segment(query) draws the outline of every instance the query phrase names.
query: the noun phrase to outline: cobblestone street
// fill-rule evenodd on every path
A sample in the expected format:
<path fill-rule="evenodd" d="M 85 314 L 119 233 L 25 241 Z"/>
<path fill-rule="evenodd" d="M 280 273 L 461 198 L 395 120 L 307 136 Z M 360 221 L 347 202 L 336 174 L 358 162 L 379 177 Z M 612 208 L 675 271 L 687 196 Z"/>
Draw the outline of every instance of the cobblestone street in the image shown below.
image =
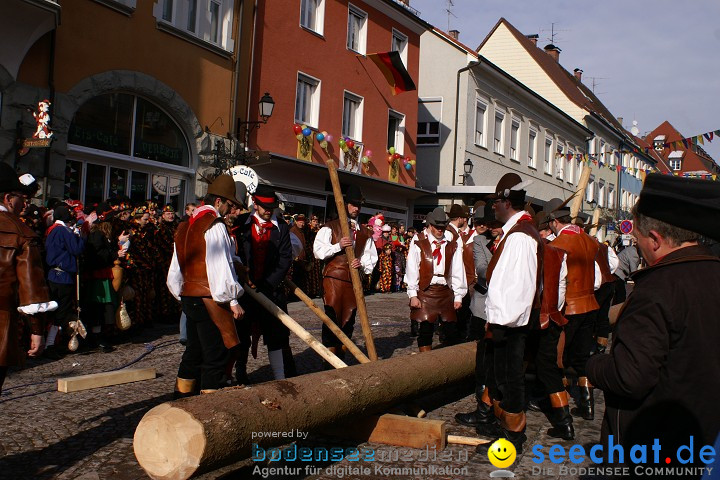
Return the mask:
<path fill-rule="evenodd" d="M 109 479 L 130 480 L 147 478 L 135 459 L 132 447 L 134 430 L 141 417 L 152 407 L 171 399 L 176 371 L 183 348 L 177 341 L 177 329 L 169 326 L 156 326 L 134 342 L 120 345 L 114 353 L 73 354 L 53 362 L 46 360 L 29 361 L 24 370 L 10 372 L 0 403 L 3 413 L 0 423 L 0 478 L 17 479 Z M 484 456 L 475 455 L 473 447 L 453 445 L 441 454 L 419 450 L 397 449 L 376 444 L 361 444 L 376 451 L 375 462 L 344 462 L 304 465 L 291 477 L 270 475 L 266 478 L 446 478 L 487 478 L 494 468 Z M 376 294 L 366 298 L 378 355 L 382 358 L 409 354 L 417 350 L 414 338 L 409 337 L 407 298 L 405 294 Z M 548 422 L 541 413 L 528 412 L 525 451 L 510 468 L 518 478 L 532 477 L 532 445 L 545 445 L 562 444 L 566 449 L 573 444 L 586 445 L 597 441 L 603 411 L 602 394 L 598 391 L 596 416 L 593 422 L 575 418 L 576 439 L 569 443 L 547 437 Z M 57 392 L 57 378 L 100 372 L 119 368 L 143 356 L 132 367 L 157 369 L 158 378 L 151 380 L 66 394 Z M 428 418 L 447 420 L 449 434 L 475 436 L 474 430 L 457 424 L 453 419 L 455 413 L 475 408 L 471 384 L 417 401 L 428 413 Z M 261 478 L 255 467 L 277 466 L 249 460 L 208 474 L 202 478 Z M 322 369 L 322 362 L 315 353 L 295 338 L 292 342 L 299 373 L 310 373 Z M 272 379 L 266 352 L 262 344 L 256 360 L 250 359 L 248 371 L 252 382 L 257 383 Z M 320 323 L 302 303 L 290 304 L 289 313 L 301 324 L 319 338 Z M 300 446 L 358 446 L 338 439 L 310 435 Z M 578 478 L 578 474 L 561 476 L 560 466 L 576 468 L 585 465 L 566 462 L 558 465 L 546 461 L 543 466 L 552 465 L 554 472 L 542 478 Z M 358 324 L 354 336 L 362 348 L 362 335 Z M 281 466 L 297 466 L 276 462 Z M 411 468 L 402 472 L 397 468 Z"/>

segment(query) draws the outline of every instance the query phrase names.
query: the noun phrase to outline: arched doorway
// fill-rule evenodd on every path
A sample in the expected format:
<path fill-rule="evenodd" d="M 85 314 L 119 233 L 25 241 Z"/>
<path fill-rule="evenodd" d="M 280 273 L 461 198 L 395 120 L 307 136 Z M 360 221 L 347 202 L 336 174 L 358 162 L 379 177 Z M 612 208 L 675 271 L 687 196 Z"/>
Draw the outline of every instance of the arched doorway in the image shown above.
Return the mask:
<path fill-rule="evenodd" d="M 127 196 L 135 202 L 151 199 L 161 205 L 170 203 L 179 211 L 193 192 L 191 186 L 195 176 L 187 139 L 176 121 L 160 107 L 144 97 L 124 92 L 113 92 L 96 96 L 85 102 L 76 112 L 69 129 L 63 194 L 63 198 L 81 199 L 87 205 L 110 198 Z"/>

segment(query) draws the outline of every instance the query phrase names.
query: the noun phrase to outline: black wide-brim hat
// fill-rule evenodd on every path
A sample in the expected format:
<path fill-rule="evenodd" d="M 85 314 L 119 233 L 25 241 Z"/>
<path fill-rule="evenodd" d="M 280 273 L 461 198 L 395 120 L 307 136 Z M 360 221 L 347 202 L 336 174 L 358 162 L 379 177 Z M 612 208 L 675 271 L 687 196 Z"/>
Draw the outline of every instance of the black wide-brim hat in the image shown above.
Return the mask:
<path fill-rule="evenodd" d="M 17 172 L 8 164 L 0 160 L 0 192 L 5 193 L 25 193 L 26 188 L 19 180 Z"/>
<path fill-rule="evenodd" d="M 350 203 L 356 206 L 361 206 L 364 202 L 364 197 L 362 192 L 359 186 L 352 184 L 348 186 L 344 196 L 345 204 Z"/>
<path fill-rule="evenodd" d="M 257 188 L 252 197 L 253 198 L 253 202 L 259 205 L 268 210 L 273 210 L 279 206 L 279 200 L 275 191 L 271 186 L 263 184 L 259 184 Z"/>
<path fill-rule="evenodd" d="M 710 180 L 695 179 L 656 174 L 648 174 L 636 205 L 637 211 L 641 214 L 702 235 L 716 240 L 720 240 L 720 191 L 720 184 Z"/>

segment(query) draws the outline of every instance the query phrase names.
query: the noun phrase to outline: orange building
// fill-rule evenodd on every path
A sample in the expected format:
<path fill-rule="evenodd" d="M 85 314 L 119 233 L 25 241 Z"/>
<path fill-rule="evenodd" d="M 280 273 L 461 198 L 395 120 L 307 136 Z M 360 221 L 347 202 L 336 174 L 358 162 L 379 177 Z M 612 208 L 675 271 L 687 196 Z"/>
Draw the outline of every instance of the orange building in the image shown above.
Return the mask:
<path fill-rule="evenodd" d="M 238 121 L 246 118 L 254 3 L 240 0 L 92 0 L 6 0 L 0 3 L 0 91 L 1 95 L 0 152 L 3 160 L 43 180 L 42 199 L 50 197 L 81 199 L 87 204 L 124 194 L 135 200 L 153 199 L 160 204 L 171 203 L 178 207 L 204 193 L 205 185 L 197 181 L 197 172 L 211 167 L 216 140 L 236 131 Z M 24 156 L 17 155 L 16 140 L 32 137 L 37 128 L 33 113 L 46 98 L 51 105 L 49 110 L 52 141 L 49 148 L 33 148 Z"/>
<path fill-rule="evenodd" d="M 251 97 L 256 99 L 268 91 L 276 102 L 271 120 L 250 134 L 250 148 L 269 152 L 270 161 L 254 167 L 261 180 L 274 185 L 293 213 L 318 213 L 321 219 L 335 208 L 325 162 L 329 155 L 339 162 L 341 184 L 356 183 L 362 187 L 366 200 L 363 220 L 381 210 L 386 218 L 408 222 L 412 212 L 412 200 L 425 192 L 415 188 L 415 165 L 418 99 L 417 90 L 392 95 L 392 89 L 379 69 L 366 55 L 378 52 L 398 51 L 405 67 L 414 81 L 418 82 L 420 34 L 430 28 L 405 2 L 389 0 L 305 0 L 289 2 L 259 0 L 257 13 Z M 326 152 L 317 136 L 324 132 L 332 135 Z M 388 147 L 393 147 L 401 158 L 388 162 Z M 249 118 L 258 118 L 257 104 L 251 101 Z M 294 125 L 309 127 L 309 135 L 295 132 Z M 349 138 L 347 153 L 342 150 L 338 141 Z"/>

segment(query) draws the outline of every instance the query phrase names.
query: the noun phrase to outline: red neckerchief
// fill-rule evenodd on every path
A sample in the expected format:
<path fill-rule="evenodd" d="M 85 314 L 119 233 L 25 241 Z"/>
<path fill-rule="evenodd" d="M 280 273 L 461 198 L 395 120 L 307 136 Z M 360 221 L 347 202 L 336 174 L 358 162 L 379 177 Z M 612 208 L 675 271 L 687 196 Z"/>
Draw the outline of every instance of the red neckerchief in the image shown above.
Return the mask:
<path fill-rule="evenodd" d="M 199 207 L 193 212 L 193 216 L 188 220 L 191 226 L 198 220 L 202 217 L 209 214 L 213 215 L 213 217 L 217 218 L 218 214 L 212 206 L 208 205 L 204 205 Z"/>
<path fill-rule="evenodd" d="M 436 264 L 439 265 L 442 259 L 441 246 L 446 242 L 443 240 L 435 240 L 432 242 L 435 246 L 435 249 L 433 250 L 432 255 L 436 260 Z"/>
<path fill-rule="evenodd" d="M 45 235 L 46 238 L 50 233 L 53 230 L 57 227 L 62 226 L 62 225 L 58 223 L 54 223 L 46 230 Z"/>
<path fill-rule="evenodd" d="M 558 234 L 560 235 L 564 234 L 571 235 L 576 235 L 581 233 L 582 229 L 576 225 L 570 225 L 566 227 Z"/>
<path fill-rule="evenodd" d="M 517 220 L 517 222 L 526 221 L 533 221 L 533 219 L 531 215 L 527 212 L 524 212 L 522 216 Z"/>
<path fill-rule="evenodd" d="M 252 227 L 251 232 L 251 279 L 256 282 L 264 278 L 265 262 L 272 229 L 275 225 L 271 222 L 265 222 L 252 215 L 253 224 L 259 228 Z"/>
<path fill-rule="evenodd" d="M 253 229 L 261 238 L 265 238 L 266 236 L 269 241 L 269 233 L 275 225 L 270 221 L 264 221 L 253 215 L 252 218 L 253 223 L 257 226 L 257 229 Z"/>

